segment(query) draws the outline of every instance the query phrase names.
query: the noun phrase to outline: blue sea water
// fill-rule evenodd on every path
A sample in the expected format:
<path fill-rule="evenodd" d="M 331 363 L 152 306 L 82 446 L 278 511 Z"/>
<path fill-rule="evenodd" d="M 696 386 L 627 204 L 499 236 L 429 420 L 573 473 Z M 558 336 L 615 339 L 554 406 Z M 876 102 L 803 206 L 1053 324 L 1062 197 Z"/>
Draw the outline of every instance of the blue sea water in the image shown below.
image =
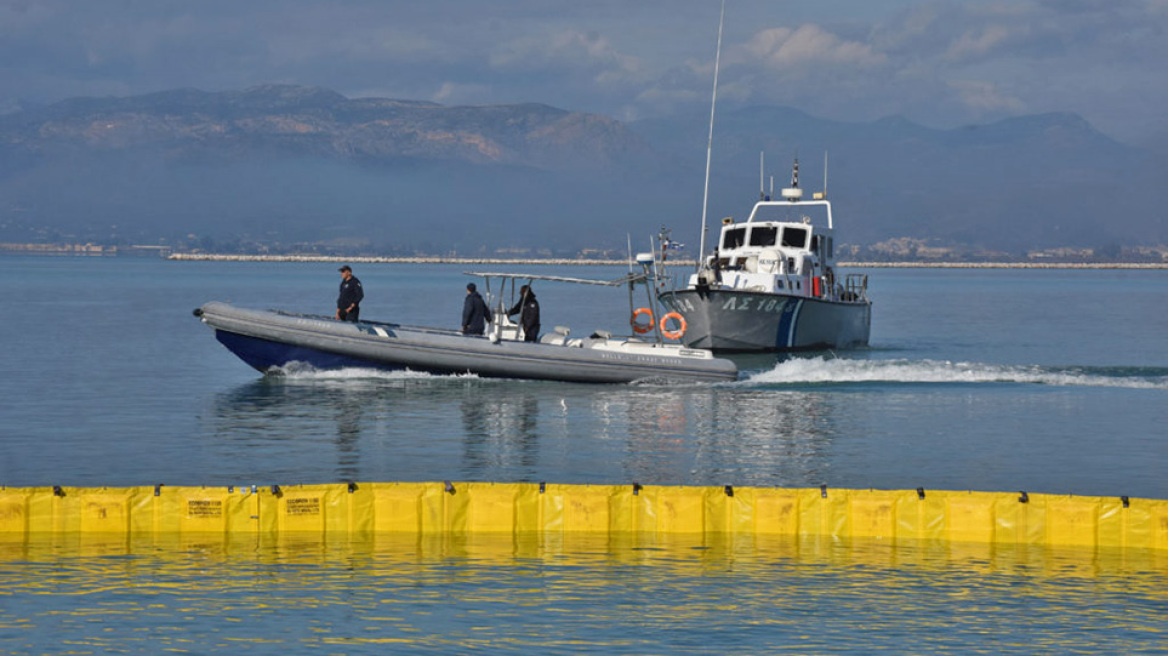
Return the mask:
<path fill-rule="evenodd" d="M 256 485 L 364 481 L 500 481 L 956 489 L 1168 498 L 1168 270 L 869 270 L 874 316 L 870 349 L 741 359 L 741 380 L 728 384 L 596 386 L 351 370 L 262 377 L 221 347 L 190 311 L 208 300 L 329 314 L 340 276 L 331 264 L 170 262 L 161 260 L 4 257 L 0 259 L 0 399 L 0 486 Z M 0 644 L 11 653 L 191 651 L 382 653 L 404 646 L 443 653 L 478 651 L 608 653 L 1164 653 L 1168 648 L 1168 570 L 1163 555 L 821 541 L 645 546 L 587 542 L 552 545 L 415 544 L 187 545 L 103 548 L 65 544 L 0 545 Z M 456 327 L 469 270 L 484 266 L 355 264 L 366 290 L 364 318 Z M 546 326 L 622 331 L 629 318 L 624 291 L 537 284 Z M 617 267 L 511 267 L 580 277 L 615 278 L 624 272 Z"/>

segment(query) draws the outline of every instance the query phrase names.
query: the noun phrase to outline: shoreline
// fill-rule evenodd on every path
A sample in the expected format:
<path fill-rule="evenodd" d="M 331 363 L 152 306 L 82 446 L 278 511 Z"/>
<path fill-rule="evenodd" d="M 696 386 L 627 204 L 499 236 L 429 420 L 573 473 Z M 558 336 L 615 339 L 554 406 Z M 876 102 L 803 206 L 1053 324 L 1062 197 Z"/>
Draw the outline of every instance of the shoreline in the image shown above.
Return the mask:
<path fill-rule="evenodd" d="M 399 257 L 364 256 L 349 257 L 297 255 L 244 255 L 177 253 L 167 256 L 166 260 L 179 261 L 235 262 L 272 262 L 390 264 L 458 264 L 588 266 L 627 266 L 628 260 L 604 260 L 561 258 L 536 259 L 518 258 L 485 258 L 429 256 Z M 1168 270 L 1168 262 L 1154 263 L 1069 263 L 1047 262 L 848 262 L 837 263 L 838 268 L 923 268 L 946 269 L 1088 269 Z M 667 262 L 669 266 L 696 266 L 696 260 L 681 259 Z"/>

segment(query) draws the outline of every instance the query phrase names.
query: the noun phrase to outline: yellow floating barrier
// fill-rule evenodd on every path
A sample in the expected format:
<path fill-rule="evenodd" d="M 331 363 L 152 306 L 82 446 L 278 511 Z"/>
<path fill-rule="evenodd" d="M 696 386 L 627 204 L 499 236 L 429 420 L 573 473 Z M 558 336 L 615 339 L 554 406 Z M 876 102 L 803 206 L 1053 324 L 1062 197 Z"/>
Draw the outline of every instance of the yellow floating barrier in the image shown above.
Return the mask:
<path fill-rule="evenodd" d="M 1168 550 L 1168 501 L 1137 498 L 951 491 L 757 488 L 634 485 L 565 485 L 540 483 L 400 482 L 246 487 L 153 486 L 121 488 L 65 487 L 0 488 L 0 542 L 22 541 L 44 535 L 169 536 L 220 534 L 225 537 L 306 535 L 327 538 L 381 534 L 428 536 L 451 534 L 539 534 L 616 533 L 649 536 L 826 536 L 849 538 L 944 540 L 958 542 Z"/>

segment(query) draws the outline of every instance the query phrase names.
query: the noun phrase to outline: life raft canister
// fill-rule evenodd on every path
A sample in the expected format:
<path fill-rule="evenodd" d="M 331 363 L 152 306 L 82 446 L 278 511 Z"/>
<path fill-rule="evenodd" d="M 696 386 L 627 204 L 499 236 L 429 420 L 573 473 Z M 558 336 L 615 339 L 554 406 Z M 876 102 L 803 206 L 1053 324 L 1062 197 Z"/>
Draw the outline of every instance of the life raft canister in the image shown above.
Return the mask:
<path fill-rule="evenodd" d="M 660 326 L 663 336 L 672 340 L 679 340 L 685 333 L 687 327 L 687 323 L 682 315 L 676 312 L 669 312 L 661 318 Z M 678 327 L 676 331 L 671 331 L 667 329 L 667 323 L 670 319 L 674 319 L 678 322 Z"/>
<path fill-rule="evenodd" d="M 648 308 L 643 307 L 635 310 L 630 320 L 631 327 L 637 334 L 645 334 L 649 332 L 653 329 L 654 321 L 652 310 Z M 648 323 L 641 323 L 636 320 L 642 315 L 648 315 Z"/>

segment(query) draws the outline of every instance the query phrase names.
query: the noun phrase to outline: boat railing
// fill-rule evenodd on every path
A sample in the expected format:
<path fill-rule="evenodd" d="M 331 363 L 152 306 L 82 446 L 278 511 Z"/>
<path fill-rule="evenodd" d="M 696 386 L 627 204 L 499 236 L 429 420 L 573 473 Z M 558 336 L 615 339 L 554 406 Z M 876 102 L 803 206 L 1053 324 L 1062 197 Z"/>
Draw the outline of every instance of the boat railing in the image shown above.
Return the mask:
<path fill-rule="evenodd" d="M 841 300 L 851 302 L 867 302 L 868 274 L 849 273 L 845 277 Z"/>
<path fill-rule="evenodd" d="M 269 311 L 275 314 L 283 316 L 306 319 L 325 321 L 341 321 L 332 316 L 320 314 L 289 311 L 275 308 L 271 308 Z M 405 325 L 398 322 L 390 322 L 361 319 L 356 323 L 367 325 L 373 325 L 390 328 L 402 328 L 417 329 L 421 327 Z"/>
<path fill-rule="evenodd" d="M 392 331 L 399 330 L 406 330 L 423 333 L 445 335 L 463 335 L 462 331 L 458 329 L 406 324 L 395 322 L 362 319 L 355 323 L 358 328 L 375 326 Z M 303 313 L 277 309 L 272 308 L 271 312 L 283 316 L 329 322 L 341 322 L 332 316 L 310 313 Z"/>

